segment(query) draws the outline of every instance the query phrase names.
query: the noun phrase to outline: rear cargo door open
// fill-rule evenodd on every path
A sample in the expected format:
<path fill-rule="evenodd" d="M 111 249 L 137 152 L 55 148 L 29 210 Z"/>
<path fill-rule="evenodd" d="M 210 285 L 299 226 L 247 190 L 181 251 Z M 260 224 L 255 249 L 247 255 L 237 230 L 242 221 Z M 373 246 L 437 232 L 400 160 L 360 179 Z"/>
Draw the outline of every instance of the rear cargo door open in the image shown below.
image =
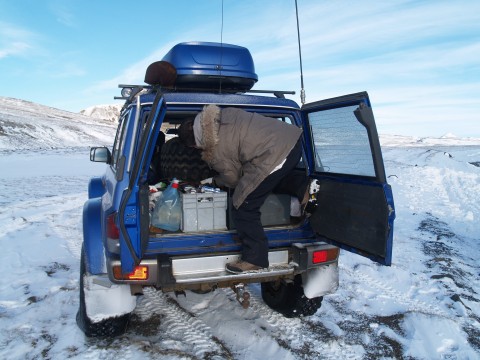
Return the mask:
<path fill-rule="evenodd" d="M 148 185 L 146 182 L 147 175 L 155 144 L 166 112 L 165 102 L 161 93 L 157 93 L 153 105 L 149 109 L 146 105 L 144 111 L 140 111 L 140 104 L 136 107 L 140 115 L 137 119 L 139 127 L 139 134 L 135 150 L 135 155 L 131 155 L 133 159 L 130 174 L 128 186 L 123 193 L 119 209 L 120 247 L 120 254 L 123 274 L 132 272 L 134 266 L 139 264 L 148 243 L 149 230 Z"/>
<path fill-rule="evenodd" d="M 392 254 L 393 222 L 395 217 L 393 199 L 391 189 L 387 183 L 381 151 L 373 114 L 367 92 L 363 92 L 307 104 L 302 107 L 302 115 L 305 122 L 305 135 L 309 134 L 310 142 L 306 145 L 312 147 L 313 158 L 308 159 L 312 176 L 320 181 L 320 189 L 317 195 L 317 207 L 310 218 L 311 227 L 319 239 L 329 242 L 349 251 L 368 257 L 375 261 L 390 266 Z"/>

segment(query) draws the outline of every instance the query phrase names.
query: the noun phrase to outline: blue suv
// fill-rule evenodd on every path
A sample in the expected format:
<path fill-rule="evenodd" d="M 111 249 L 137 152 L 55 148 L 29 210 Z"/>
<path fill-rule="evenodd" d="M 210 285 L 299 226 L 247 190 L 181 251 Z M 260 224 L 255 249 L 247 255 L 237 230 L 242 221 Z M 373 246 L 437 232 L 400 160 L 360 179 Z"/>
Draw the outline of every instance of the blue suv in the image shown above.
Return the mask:
<path fill-rule="evenodd" d="M 323 296 L 334 292 L 338 286 L 338 256 L 341 248 L 387 266 L 391 264 L 393 231 L 395 212 L 391 188 L 387 183 L 380 145 L 368 93 L 361 92 L 299 106 L 284 96 L 292 92 L 250 90 L 258 80 L 250 52 L 245 48 L 233 45 L 201 42 L 176 44 L 161 60 L 150 65 L 146 72 L 145 85 L 120 85 L 125 104 L 122 108 L 113 147 L 96 147 L 91 149 L 90 160 L 107 164 L 105 175 L 91 179 L 83 212 L 83 242 L 80 271 L 80 302 L 77 318 L 78 325 L 87 336 L 114 336 L 125 331 L 129 318 L 144 287 L 150 286 L 165 292 L 212 291 L 220 287 L 231 287 L 244 307 L 249 305 L 246 283 L 261 283 L 262 297 L 267 305 L 288 317 L 312 315 L 320 308 Z M 303 155 L 295 171 L 311 180 L 310 199 L 305 209 L 299 207 L 298 201 L 286 194 L 272 193 L 262 207 L 262 222 L 268 239 L 270 267 L 266 270 L 236 274 L 225 272 L 225 265 L 239 258 L 241 249 L 230 212 L 233 189 L 204 189 L 200 182 L 214 174 L 196 149 L 183 146 L 175 133 L 184 120 L 193 118 L 209 103 L 222 107 L 236 107 L 295 125 L 303 129 Z M 152 211 L 159 194 L 174 178 L 179 180 L 182 205 L 182 224 L 180 230 L 171 232 L 155 228 L 151 223 Z"/>

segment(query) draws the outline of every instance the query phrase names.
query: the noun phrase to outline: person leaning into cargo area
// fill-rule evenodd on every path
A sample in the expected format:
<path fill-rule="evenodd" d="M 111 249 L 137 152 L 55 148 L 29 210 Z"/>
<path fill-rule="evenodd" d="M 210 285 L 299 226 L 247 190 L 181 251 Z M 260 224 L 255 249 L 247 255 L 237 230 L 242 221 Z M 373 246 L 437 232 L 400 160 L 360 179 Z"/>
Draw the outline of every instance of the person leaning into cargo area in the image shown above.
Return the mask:
<path fill-rule="evenodd" d="M 301 139 L 302 129 L 278 120 L 235 108 L 220 108 L 215 105 L 207 105 L 194 119 L 188 120 L 180 126 L 178 133 L 180 140 L 187 146 L 199 148 L 202 152 L 202 158 L 219 174 L 213 178 L 213 183 L 217 186 L 235 189 L 232 198 L 234 220 L 238 235 L 242 243 L 242 253 L 241 260 L 226 265 L 227 271 L 237 273 L 268 268 L 268 242 L 261 221 L 260 208 L 269 194 L 289 176 L 298 163 L 302 152 Z M 297 196 L 303 205 L 308 199 L 308 181 L 305 175 L 304 184 L 292 190 L 292 195 Z"/>

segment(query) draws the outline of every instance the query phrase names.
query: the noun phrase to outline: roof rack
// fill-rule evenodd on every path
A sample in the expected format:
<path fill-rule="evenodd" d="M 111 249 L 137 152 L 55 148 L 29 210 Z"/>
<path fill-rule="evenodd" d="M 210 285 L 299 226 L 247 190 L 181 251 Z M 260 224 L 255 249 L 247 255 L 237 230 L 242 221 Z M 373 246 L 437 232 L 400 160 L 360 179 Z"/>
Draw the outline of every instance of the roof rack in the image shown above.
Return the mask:
<path fill-rule="evenodd" d="M 248 90 L 247 93 L 263 93 L 272 94 L 276 96 L 278 98 L 285 98 L 285 95 L 295 95 L 295 91 L 288 91 L 270 90 Z"/>
<path fill-rule="evenodd" d="M 139 85 L 123 84 L 119 84 L 118 87 L 122 89 L 121 94 L 123 96 L 117 96 L 113 98 L 116 100 L 125 100 L 130 101 L 139 93 L 143 90 L 148 89 L 150 90 L 155 89 L 163 89 L 169 91 L 175 91 L 178 89 L 172 88 L 162 88 L 157 86 L 147 85 Z M 223 90 L 223 93 L 242 93 L 265 94 L 272 94 L 278 98 L 285 98 L 285 95 L 294 95 L 295 91 L 269 90 L 249 90 L 243 91 L 227 90 Z M 213 90 L 217 91 L 219 89 L 187 89 L 183 88 L 179 91 L 201 91 L 199 92 L 213 91 Z"/>

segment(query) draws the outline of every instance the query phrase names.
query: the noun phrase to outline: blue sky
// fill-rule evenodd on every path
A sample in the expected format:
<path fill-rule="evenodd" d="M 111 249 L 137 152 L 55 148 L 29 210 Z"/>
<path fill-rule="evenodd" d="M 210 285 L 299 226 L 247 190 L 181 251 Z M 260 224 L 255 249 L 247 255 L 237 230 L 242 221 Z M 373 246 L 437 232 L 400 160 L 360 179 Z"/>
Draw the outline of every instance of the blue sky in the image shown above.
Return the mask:
<path fill-rule="evenodd" d="M 115 103 L 112 96 L 118 96 L 118 83 L 143 83 L 145 68 L 152 62 L 160 59 L 176 43 L 187 41 L 222 41 L 250 48 L 260 80 L 253 88 L 301 91 L 294 0 L 223 0 L 223 32 L 222 34 L 222 0 L 134 1 L 114 0 L 0 0 L 0 96 L 19 98 L 75 112 L 93 105 Z M 365 90 L 370 94 L 379 133 L 420 136 L 440 136 L 450 133 L 463 137 L 480 137 L 480 1 L 332 1 L 298 0 L 300 21 L 304 78 L 307 102 Z M 293 99 L 299 101 L 298 94 Z"/>

